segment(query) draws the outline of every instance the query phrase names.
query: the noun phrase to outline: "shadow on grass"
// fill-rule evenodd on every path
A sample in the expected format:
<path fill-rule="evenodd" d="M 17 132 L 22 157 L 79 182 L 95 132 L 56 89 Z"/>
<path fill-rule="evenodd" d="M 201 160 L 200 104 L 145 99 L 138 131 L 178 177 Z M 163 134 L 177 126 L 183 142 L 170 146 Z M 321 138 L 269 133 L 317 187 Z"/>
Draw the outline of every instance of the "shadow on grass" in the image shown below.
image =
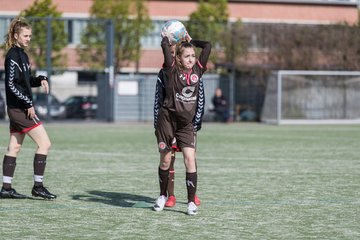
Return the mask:
<path fill-rule="evenodd" d="M 74 200 L 87 202 L 100 203 L 115 206 L 126 208 L 143 208 L 152 209 L 153 206 L 156 199 L 145 196 L 123 193 L 113 192 L 97 191 L 88 191 L 87 194 L 77 195 L 73 195 L 72 198 Z M 184 214 L 184 212 L 175 209 L 171 209 L 165 208 L 164 211 L 168 211 L 182 213 Z M 187 204 L 183 203 L 185 205 Z"/>
<path fill-rule="evenodd" d="M 93 191 L 88 191 L 87 194 L 77 195 L 73 195 L 72 198 L 74 200 L 89 202 L 101 203 L 116 206 L 127 208 L 152 208 L 155 199 L 148 197 L 144 196 L 125 193 L 113 192 L 97 191 Z"/>

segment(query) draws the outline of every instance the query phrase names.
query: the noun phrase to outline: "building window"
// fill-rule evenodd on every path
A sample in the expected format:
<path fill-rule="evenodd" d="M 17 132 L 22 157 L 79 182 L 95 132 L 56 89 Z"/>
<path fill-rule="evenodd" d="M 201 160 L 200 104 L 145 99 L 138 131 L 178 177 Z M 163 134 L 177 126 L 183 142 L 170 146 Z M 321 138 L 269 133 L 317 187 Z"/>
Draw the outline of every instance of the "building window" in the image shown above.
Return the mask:
<path fill-rule="evenodd" d="M 68 21 L 67 19 L 66 29 L 68 36 L 68 44 L 73 45 L 77 45 L 81 43 L 81 36 L 84 30 L 86 29 L 87 25 L 87 20 L 75 19 L 69 19 Z"/>
<path fill-rule="evenodd" d="M 163 26 L 165 22 L 166 21 L 154 20 L 153 23 L 153 28 L 151 32 L 147 35 L 141 38 L 141 44 L 142 48 L 158 48 L 160 47 L 161 39 L 160 33 L 162 25 Z"/>

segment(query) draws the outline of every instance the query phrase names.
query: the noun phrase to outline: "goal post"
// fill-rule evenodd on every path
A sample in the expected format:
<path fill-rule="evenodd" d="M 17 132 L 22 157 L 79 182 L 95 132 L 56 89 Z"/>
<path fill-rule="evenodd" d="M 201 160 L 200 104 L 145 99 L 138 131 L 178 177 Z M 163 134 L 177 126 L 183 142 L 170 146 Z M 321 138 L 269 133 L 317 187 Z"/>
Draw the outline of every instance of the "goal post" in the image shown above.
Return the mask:
<path fill-rule="evenodd" d="M 360 71 L 308 71 L 286 70 L 281 70 L 272 73 L 268 79 L 265 96 L 261 117 L 262 122 L 273 124 L 360 124 Z"/>

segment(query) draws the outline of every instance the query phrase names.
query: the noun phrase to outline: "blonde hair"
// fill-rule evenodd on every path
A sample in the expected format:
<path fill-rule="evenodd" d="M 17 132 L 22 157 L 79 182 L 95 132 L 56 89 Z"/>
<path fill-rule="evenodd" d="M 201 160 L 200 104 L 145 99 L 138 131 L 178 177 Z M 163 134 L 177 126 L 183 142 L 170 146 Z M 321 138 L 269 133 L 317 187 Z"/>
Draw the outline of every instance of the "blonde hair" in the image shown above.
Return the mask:
<path fill-rule="evenodd" d="M 15 33 L 18 34 L 20 33 L 22 27 L 23 28 L 31 29 L 31 27 L 29 23 L 22 17 L 18 17 L 14 19 L 13 19 L 10 24 L 8 30 L 8 31 L 5 37 L 5 45 L 7 49 L 8 49 L 16 45 Z"/>

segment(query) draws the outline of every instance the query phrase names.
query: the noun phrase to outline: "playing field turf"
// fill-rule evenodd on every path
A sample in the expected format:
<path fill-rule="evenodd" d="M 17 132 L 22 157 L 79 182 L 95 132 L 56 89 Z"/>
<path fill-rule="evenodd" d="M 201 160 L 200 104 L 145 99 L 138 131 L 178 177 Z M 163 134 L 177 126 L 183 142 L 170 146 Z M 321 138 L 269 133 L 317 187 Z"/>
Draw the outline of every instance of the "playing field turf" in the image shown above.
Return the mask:
<path fill-rule="evenodd" d="M 157 177 L 158 153 L 152 124 L 62 123 L 45 123 L 53 144 L 48 160 L 44 184 L 59 197 L 54 201 L 0 199 L 0 239 L 197 239 L 360 239 L 360 126 L 274 126 L 259 124 L 205 124 L 198 137 L 198 195 L 202 202 L 197 216 L 186 216 L 186 195 L 184 166 L 180 153 L 175 165 L 176 173 L 175 191 L 178 202 L 174 208 L 158 212 L 152 211 L 151 206 L 159 191 Z M 18 159 L 13 185 L 18 192 L 30 194 L 32 183 L 32 161 L 35 145 L 27 138 Z M 3 121 L 0 125 L 0 146 L 4 154 L 8 141 L 8 123 Z"/>

